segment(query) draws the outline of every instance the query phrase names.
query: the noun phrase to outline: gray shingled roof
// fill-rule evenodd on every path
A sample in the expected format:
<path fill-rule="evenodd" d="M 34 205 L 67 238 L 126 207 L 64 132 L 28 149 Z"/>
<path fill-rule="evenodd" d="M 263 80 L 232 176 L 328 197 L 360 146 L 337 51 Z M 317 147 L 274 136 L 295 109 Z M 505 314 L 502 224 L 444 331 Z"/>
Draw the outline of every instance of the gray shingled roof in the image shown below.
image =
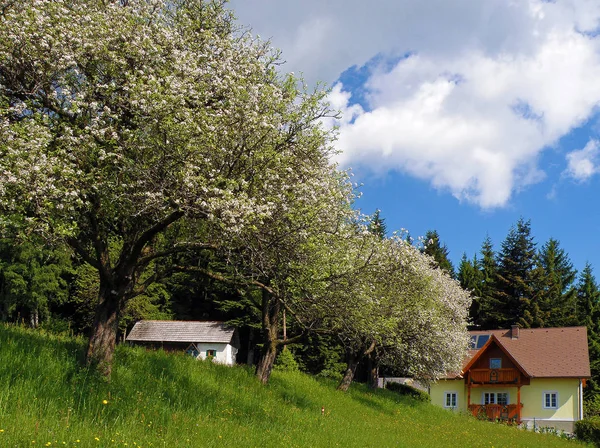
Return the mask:
<path fill-rule="evenodd" d="M 203 342 L 224 343 L 231 343 L 234 333 L 234 328 L 228 327 L 222 322 L 212 321 L 167 321 L 143 320 L 136 323 L 125 340 L 135 342 L 190 342 L 199 343 Z"/>

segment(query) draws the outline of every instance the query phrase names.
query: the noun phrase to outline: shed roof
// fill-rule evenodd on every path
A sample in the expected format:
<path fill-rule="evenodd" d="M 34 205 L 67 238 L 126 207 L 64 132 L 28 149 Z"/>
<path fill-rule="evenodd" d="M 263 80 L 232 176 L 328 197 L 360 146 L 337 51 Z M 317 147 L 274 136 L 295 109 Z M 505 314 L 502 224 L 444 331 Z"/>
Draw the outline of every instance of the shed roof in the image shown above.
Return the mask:
<path fill-rule="evenodd" d="M 495 340 L 523 369 L 531 377 L 540 377 L 557 378 L 562 377 L 587 378 L 591 376 L 588 350 L 587 329 L 583 326 L 578 327 L 541 328 L 531 329 L 519 329 L 517 338 L 512 337 L 512 331 L 506 329 L 482 331 L 471 331 L 470 335 L 493 335 Z M 468 355 L 463 364 L 463 369 L 469 365 L 472 358 L 481 352 L 485 351 L 490 344 L 487 344 L 478 350 L 470 350 Z"/>
<path fill-rule="evenodd" d="M 136 342 L 179 342 L 200 343 L 204 342 L 221 343 L 231 343 L 234 333 L 234 328 L 226 326 L 223 322 L 213 321 L 173 321 L 151 320 L 143 320 L 137 322 L 132 329 L 126 339 L 127 341 Z"/>

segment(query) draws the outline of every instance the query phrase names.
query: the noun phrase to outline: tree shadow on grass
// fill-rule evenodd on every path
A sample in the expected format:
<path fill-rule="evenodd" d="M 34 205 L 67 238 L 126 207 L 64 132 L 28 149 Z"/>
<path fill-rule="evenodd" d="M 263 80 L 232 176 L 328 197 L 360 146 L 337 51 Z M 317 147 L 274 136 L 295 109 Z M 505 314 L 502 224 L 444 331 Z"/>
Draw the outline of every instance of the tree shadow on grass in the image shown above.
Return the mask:
<path fill-rule="evenodd" d="M 143 406 L 146 410 L 167 418 L 177 413 L 181 413 L 192 416 L 233 420 L 245 425 L 249 424 L 249 420 L 267 423 L 273 420 L 273 416 L 264 405 L 267 391 L 247 369 L 214 364 L 208 361 L 194 360 L 181 353 L 166 353 L 160 350 L 155 351 L 124 347 L 118 350 L 115 387 L 114 392 L 130 399 L 136 405 L 124 404 L 132 412 L 140 412 L 139 406 Z M 137 390 L 144 392 L 145 396 L 135 396 Z M 143 377 L 136 381 L 135 375 L 143 373 Z M 134 381 L 135 387 L 131 388 Z"/>
<path fill-rule="evenodd" d="M 420 401 L 413 398 L 408 395 L 403 395 L 390 391 L 379 389 L 366 391 L 368 390 L 359 390 L 351 391 L 351 397 L 356 401 L 378 412 L 389 415 L 393 415 L 395 411 L 387 406 L 382 405 L 375 397 L 377 395 L 381 398 L 394 402 L 395 405 L 399 406 L 418 407 L 424 404 Z"/>
<path fill-rule="evenodd" d="M 278 395 L 284 402 L 302 409 L 320 409 L 321 405 L 311 399 L 299 388 L 295 388 L 290 382 L 282 378 L 272 376 L 269 381 L 270 389 Z M 315 386 L 319 386 L 319 383 L 315 381 Z"/>

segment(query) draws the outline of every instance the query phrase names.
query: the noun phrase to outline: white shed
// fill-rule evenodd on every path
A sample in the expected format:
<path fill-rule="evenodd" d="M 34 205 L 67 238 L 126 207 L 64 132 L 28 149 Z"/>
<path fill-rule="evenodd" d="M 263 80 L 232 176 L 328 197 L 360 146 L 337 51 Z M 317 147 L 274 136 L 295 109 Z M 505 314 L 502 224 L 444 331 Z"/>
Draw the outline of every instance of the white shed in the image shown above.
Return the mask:
<path fill-rule="evenodd" d="M 143 320 L 136 323 L 125 340 L 136 345 L 142 345 L 157 348 L 162 348 L 168 351 L 185 351 L 196 358 L 203 359 L 209 358 L 221 364 L 234 365 L 239 346 L 237 333 L 234 328 L 226 326 L 223 322 L 213 321 L 167 321 Z"/>

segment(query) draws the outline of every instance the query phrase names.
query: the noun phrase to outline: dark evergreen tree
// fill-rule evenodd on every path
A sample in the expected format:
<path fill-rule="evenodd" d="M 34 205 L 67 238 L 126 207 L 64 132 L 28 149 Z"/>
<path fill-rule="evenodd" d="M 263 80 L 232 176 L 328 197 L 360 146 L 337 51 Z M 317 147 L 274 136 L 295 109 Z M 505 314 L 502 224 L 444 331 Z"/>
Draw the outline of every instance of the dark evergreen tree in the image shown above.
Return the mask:
<path fill-rule="evenodd" d="M 478 328 L 480 324 L 476 319 L 481 313 L 481 308 L 482 304 L 480 299 L 481 295 L 482 279 L 482 274 L 479 261 L 475 254 L 472 260 L 468 259 L 465 253 L 463 253 L 457 275 L 457 279 L 460 283 L 462 288 L 467 290 L 472 293 L 473 300 L 471 304 L 469 315 L 472 323 Z"/>
<path fill-rule="evenodd" d="M 434 260 L 436 265 L 450 275 L 451 277 L 455 278 L 455 273 L 454 268 L 449 258 L 449 251 L 446 245 L 441 244 L 438 232 L 435 230 L 430 230 L 425 234 L 424 243 L 421 251 L 431 256 Z"/>
<path fill-rule="evenodd" d="M 574 284 L 577 273 L 565 250 L 561 248 L 558 241 L 551 238 L 544 245 L 538 253 L 538 262 L 542 272 L 542 282 L 537 291 L 539 298 L 539 306 L 544 318 L 543 326 L 555 327 L 573 325 L 577 323 L 577 316 L 575 315 L 577 292 Z"/>
<path fill-rule="evenodd" d="M 516 224 L 510 230 L 502 245 L 501 251 L 498 256 L 498 269 L 496 277 L 496 286 L 495 301 L 493 309 L 495 314 L 493 324 L 499 328 L 506 328 L 513 324 L 522 323 L 521 319 L 524 315 L 524 304 L 533 298 L 534 292 L 532 272 L 536 265 L 536 245 L 532 236 L 530 222 L 520 218 Z"/>
<path fill-rule="evenodd" d="M 477 291 L 478 299 L 478 309 L 470 316 L 475 327 L 483 329 L 490 329 L 499 328 L 498 322 L 502 320 L 498 311 L 499 307 L 496 295 L 496 282 L 498 271 L 496 255 L 493 249 L 493 245 L 490 237 L 486 235 L 486 239 L 483 241 L 480 253 L 481 257 L 479 261 L 480 279 L 480 284 Z"/>
<path fill-rule="evenodd" d="M 0 240 L 0 320 L 15 321 L 25 321 L 34 328 L 50 318 L 50 310 L 52 306 L 66 301 L 68 297 L 68 291 L 67 278 L 71 272 L 71 265 L 70 252 L 63 247 L 52 247 L 34 238 L 33 241 Z"/>
<path fill-rule="evenodd" d="M 579 277 L 576 290 L 575 313 L 577 317 L 577 324 L 586 326 L 588 335 L 588 345 L 590 361 L 591 377 L 584 392 L 585 416 L 600 415 L 600 300 L 600 289 L 593 274 L 592 266 L 587 262 Z"/>
<path fill-rule="evenodd" d="M 593 274 L 592 266 L 587 262 L 584 268 L 580 275 L 576 290 L 575 309 L 576 325 L 582 325 L 587 327 L 589 331 L 598 332 L 600 323 L 598 319 L 600 312 L 599 306 L 600 300 L 600 290 Z"/>
<path fill-rule="evenodd" d="M 379 236 L 382 240 L 386 237 L 387 227 L 386 229 L 385 219 L 381 218 L 380 214 L 380 210 L 376 210 L 372 216 L 368 225 L 368 230 L 372 233 Z"/>
<path fill-rule="evenodd" d="M 549 311 L 549 307 L 547 296 L 549 282 L 547 273 L 542 266 L 537 265 L 529 272 L 528 281 L 531 291 L 529 295 L 521 298 L 522 315 L 519 319 L 518 324 L 523 328 L 538 328 L 548 326 Z"/>

